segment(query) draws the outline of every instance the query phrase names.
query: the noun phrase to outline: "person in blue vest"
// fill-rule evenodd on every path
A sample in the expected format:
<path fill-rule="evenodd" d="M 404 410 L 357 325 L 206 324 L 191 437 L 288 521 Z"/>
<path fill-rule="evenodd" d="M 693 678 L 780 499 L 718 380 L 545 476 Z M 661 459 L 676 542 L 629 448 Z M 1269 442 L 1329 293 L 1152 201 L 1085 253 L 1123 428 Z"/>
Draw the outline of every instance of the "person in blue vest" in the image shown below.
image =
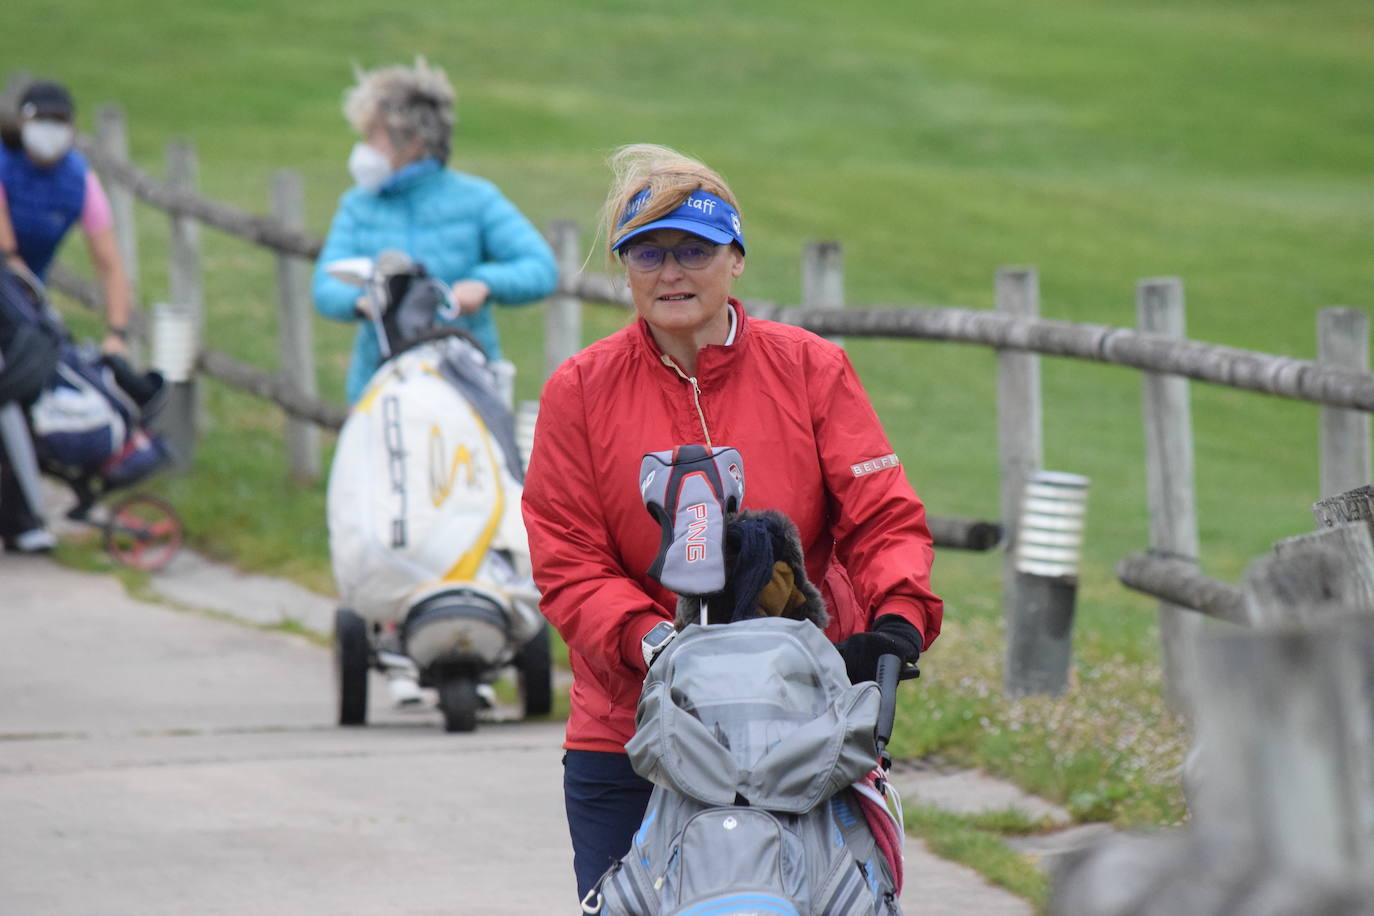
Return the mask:
<path fill-rule="evenodd" d="M 33 81 L 18 99 L 17 120 L 0 133 L 0 251 L 8 269 L 26 269 L 43 281 L 68 231 L 80 224 L 105 300 L 107 331 L 101 346 L 104 352 L 124 357 L 132 303 L 126 274 L 118 253 L 109 201 L 95 173 L 75 148 L 74 103 L 69 91 L 57 82 Z M 41 506 L 32 505 L 26 494 L 35 488 L 21 486 L 0 448 L 0 536 L 6 549 L 26 554 L 51 550 L 56 541 L 44 522 Z"/>
<path fill-rule="evenodd" d="M 46 280 L 48 270 L 69 230 L 79 224 L 86 241 L 105 302 L 107 332 L 101 347 L 107 353 L 125 354 L 132 303 L 126 274 L 118 252 L 110 204 L 98 178 L 75 146 L 74 103 L 69 91 L 58 82 L 35 81 L 22 92 L 18 105 L 18 120 L 13 129 L 5 131 L 0 146 L 0 203 L 8 212 L 9 222 L 0 229 L 0 245 L 9 264 L 21 263 L 41 280 Z"/>
<path fill-rule="evenodd" d="M 449 284 L 461 313 L 450 322 L 472 333 L 490 361 L 505 364 L 491 305 L 518 305 L 542 299 L 554 290 L 558 273 L 552 252 L 544 237 L 492 182 L 447 167 L 454 123 L 454 92 L 443 70 L 419 58 L 413 67 L 395 66 L 359 73 L 356 85 L 347 92 L 342 112 L 360 137 L 347 162 L 356 185 L 343 194 L 316 265 L 312 288 L 318 313 L 334 320 L 359 322 L 345 388 L 349 403 L 356 402 L 381 359 L 377 336 L 358 289 L 329 276 L 324 267 L 333 261 L 351 257 L 372 257 L 392 248 L 423 264 L 429 274 Z"/>

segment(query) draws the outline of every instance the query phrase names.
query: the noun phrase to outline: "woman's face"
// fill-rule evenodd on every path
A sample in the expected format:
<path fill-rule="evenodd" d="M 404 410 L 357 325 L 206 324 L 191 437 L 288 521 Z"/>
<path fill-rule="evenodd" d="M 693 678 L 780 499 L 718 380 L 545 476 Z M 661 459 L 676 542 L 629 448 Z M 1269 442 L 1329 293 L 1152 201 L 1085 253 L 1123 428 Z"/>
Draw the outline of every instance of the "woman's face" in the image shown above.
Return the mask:
<path fill-rule="evenodd" d="M 671 252 L 666 254 L 661 265 L 647 272 L 626 268 L 627 279 L 637 313 L 655 329 L 672 334 L 690 334 L 703 328 L 722 315 L 735 280 L 744 270 L 744 257 L 732 244 L 719 245 L 712 260 L 699 269 L 684 269 Z M 690 241 L 700 241 L 699 237 L 680 230 L 660 229 L 635 238 L 635 244 L 648 244 L 668 248 Z"/>
<path fill-rule="evenodd" d="M 406 149 L 399 149 L 394 145 L 389 133 L 381 123 L 374 123 L 366 135 L 365 142 L 386 156 L 390 161 L 393 171 L 418 159 L 422 144 L 417 137 Z"/>

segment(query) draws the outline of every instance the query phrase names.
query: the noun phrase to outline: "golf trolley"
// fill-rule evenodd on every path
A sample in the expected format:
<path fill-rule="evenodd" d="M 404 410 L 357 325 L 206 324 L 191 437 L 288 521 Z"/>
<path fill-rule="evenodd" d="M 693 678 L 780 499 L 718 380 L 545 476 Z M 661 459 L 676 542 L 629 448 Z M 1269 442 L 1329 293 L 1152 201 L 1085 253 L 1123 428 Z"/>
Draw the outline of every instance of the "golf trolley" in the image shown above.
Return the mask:
<path fill-rule="evenodd" d="M 35 512 L 44 504 L 39 479 L 44 473 L 64 483 L 73 493 L 77 502 L 67 515 L 70 520 L 100 530 L 105 552 L 122 565 L 148 572 L 165 566 L 181 547 L 183 530 L 181 520 L 167 501 L 145 494 L 125 494 L 101 508 L 100 504 L 169 465 L 173 456 L 164 439 L 147 427 L 166 398 L 163 378 L 156 372 L 139 373 L 120 357 L 101 354 L 92 347 L 76 344 L 48 300 L 43 282 L 23 267 L 0 266 L 0 446 L 24 498 Z"/>
<path fill-rule="evenodd" d="M 376 259 L 356 258 L 326 266 L 333 277 L 363 288 L 384 359 L 341 429 L 329 480 L 327 502 L 333 569 L 344 605 L 336 612 L 335 653 L 340 725 L 365 724 L 369 670 L 379 670 L 414 693 L 396 700 L 420 702 L 417 686 L 435 689 L 447 731 L 471 731 L 490 700 L 489 686 L 508 668 L 515 668 L 524 716 L 546 715 L 552 707 L 552 668 L 548 626 L 539 613 L 520 506 L 524 475 L 510 409 L 501 393 L 501 381 L 477 343 L 461 329 L 435 318 L 457 319 L 447 287 L 399 252 L 384 252 Z"/>

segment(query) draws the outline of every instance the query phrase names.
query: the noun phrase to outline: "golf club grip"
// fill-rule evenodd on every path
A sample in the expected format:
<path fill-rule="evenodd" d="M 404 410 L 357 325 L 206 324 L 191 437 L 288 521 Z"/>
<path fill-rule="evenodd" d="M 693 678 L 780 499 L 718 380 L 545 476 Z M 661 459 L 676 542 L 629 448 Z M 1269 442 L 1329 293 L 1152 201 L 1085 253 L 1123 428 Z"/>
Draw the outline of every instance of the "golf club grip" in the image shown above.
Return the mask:
<path fill-rule="evenodd" d="M 876 735 L 880 747 L 885 747 L 889 741 L 894 727 L 897 689 L 901 665 L 901 660 L 897 655 L 889 653 L 879 657 L 876 668 L 876 679 L 880 692 L 880 703 Z"/>

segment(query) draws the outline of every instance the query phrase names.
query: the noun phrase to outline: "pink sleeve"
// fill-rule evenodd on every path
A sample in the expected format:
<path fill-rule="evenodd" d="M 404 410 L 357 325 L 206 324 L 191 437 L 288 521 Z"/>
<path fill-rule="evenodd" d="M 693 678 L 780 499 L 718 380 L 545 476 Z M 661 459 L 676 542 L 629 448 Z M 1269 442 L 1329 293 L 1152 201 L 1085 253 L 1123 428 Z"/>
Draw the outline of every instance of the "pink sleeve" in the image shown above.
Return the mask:
<path fill-rule="evenodd" d="M 112 227 L 112 215 L 109 201 L 94 171 L 87 169 L 83 209 L 80 217 L 82 227 L 86 234 L 91 235 Z"/>

